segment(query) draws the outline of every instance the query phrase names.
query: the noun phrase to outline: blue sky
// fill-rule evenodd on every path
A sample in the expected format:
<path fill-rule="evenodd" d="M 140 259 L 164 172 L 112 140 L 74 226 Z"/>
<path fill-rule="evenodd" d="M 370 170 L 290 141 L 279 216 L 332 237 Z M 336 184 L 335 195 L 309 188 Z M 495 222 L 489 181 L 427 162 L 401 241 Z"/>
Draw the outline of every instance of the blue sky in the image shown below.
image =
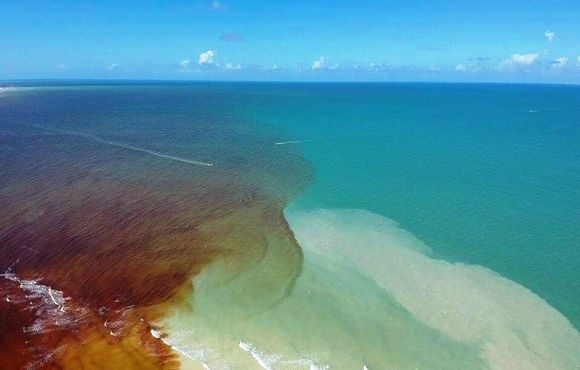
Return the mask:
<path fill-rule="evenodd" d="M 77 1 L 0 0 L 0 79 L 57 78 L 93 78 L 229 80 L 299 80 L 440 81 L 503 81 L 580 83 L 580 0 L 486 0 L 376 1 L 180 0 L 148 1 L 126 0 Z"/>

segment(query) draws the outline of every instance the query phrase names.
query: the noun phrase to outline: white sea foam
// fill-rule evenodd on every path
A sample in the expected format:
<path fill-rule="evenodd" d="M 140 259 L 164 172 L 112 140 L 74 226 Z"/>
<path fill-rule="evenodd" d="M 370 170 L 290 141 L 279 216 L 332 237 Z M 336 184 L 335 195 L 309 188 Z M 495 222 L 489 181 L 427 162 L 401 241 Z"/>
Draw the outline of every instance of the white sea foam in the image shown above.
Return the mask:
<path fill-rule="evenodd" d="M 328 370 L 329 367 L 320 363 L 314 355 L 301 358 L 293 359 L 278 353 L 271 353 L 258 349 L 254 344 L 241 340 L 237 342 L 237 347 L 251 356 L 251 360 L 244 358 L 246 355 L 236 354 L 234 348 L 235 344 L 227 340 L 218 344 L 214 342 L 221 350 L 221 352 L 214 351 L 208 343 L 206 338 L 201 337 L 193 331 L 170 331 L 167 337 L 162 336 L 159 331 L 152 329 L 150 334 L 154 337 L 162 341 L 183 356 L 183 358 L 191 360 L 202 365 L 204 369 L 221 370 L 228 370 L 234 368 L 259 368 L 267 370 L 282 369 L 295 369 Z M 182 363 L 182 368 L 189 368 L 188 363 Z M 206 341 L 200 343 L 200 339 Z M 234 346 L 230 347 L 230 343 Z"/>
<path fill-rule="evenodd" d="M 48 331 L 74 327 L 87 318 L 87 310 L 83 308 L 69 308 L 66 303 L 71 299 L 64 296 L 63 292 L 46 285 L 40 284 L 40 280 L 36 280 L 22 279 L 9 270 L 0 275 L 2 277 L 18 284 L 20 288 L 25 294 L 25 298 L 28 303 L 27 309 L 34 310 L 36 317 L 35 321 L 28 327 L 22 328 L 26 332 L 36 334 L 41 334 Z M 21 304 L 25 302 L 10 299 L 10 297 L 6 297 L 8 303 Z"/>
<path fill-rule="evenodd" d="M 273 370 L 272 366 L 281 359 L 279 355 L 267 355 L 260 351 L 258 351 L 252 344 L 241 341 L 239 343 L 239 347 L 243 350 L 250 353 L 251 355 L 262 368 L 266 370 Z"/>
<path fill-rule="evenodd" d="M 33 280 L 21 278 L 9 270 L 0 275 L 3 278 L 17 284 L 24 294 L 25 301 L 6 297 L 7 303 L 25 306 L 25 310 L 32 310 L 35 314 L 35 320 L 31 325 L 22 328 L 23 331 L 32 335 L 45 333 L 50 331 L 74 328 L 88 317 L 88 310 L 81 308 L 68 307 L 67 302 L 71 299 L 64 296 L 63 292 L 46 285 L 40 284 L 40 280 Z M 43 368 L 57 355 L 65 349 L 59 346 L 49 352 L 41 351 L 42 355 L 34 360 L 26 367 L 30 369 Z"/>
<path fill-rule="evenodd" d="M 97 136 L 92 135 L 75 131 L 63 130 L 50 127 L 45 127 L 37 125 L 33 126 L 44 130 L 56 132 L 67 135 L 82 137 L 86 139 L 105 144 L 143 153 L 170 160 L 184 163 L 202 166 L 213 166 L 213 164 L 211 163 L 193 160 L 165 154 L 144 148 L 138 147 L 132 145 L 106 140 L 101 138 Z"/>
<path fill-rule="evenodd" d="M 250 354 L 260 366 L 262 368 L 266 370 L 272 370 L 276 368 L 286 369 L 287 368 L 307 368 L 311 370 L 328 370 L 329 366 L 325 365 L 321 365 L 318 361 L 310 358 L 301 358 L 294 360 L 284 359 L 282 355 L 277 353 L 271 354 L 259 350 L 252 344 L 247 342 L 239 341 L 239 347 Z"/>
<path fill-rule="evenodd" d="M 2 96 L 15 91 L 17 90 L 17 88 L 10 86 L 6 87 L 0 87 L 0 97 L 2 97 Z"/>
<path fill-rule="evenodd" d="M 225 361 L 220 354 L 212 350 L 193 339 L 195 336 L 185 332 L 170 333 L 170 335 L 166 337 L 162 336 L 161 332 L 155 329 L 151 329 L 151 335 L 158 339 L 178 353 L 184 358 L 192 361 L 200 365 L 205 369 L 220 370 L 229 370 L 231 368 Z M 183 368 L 187 368 L 187 366 L 182 366 Z"/>
<path fill-rule="evenodd" d="M 18 93 L 26 92 L 36 90 L 45 89 L 42 87 L 34 87 L 30 86 L 26 87 L 20 86 L 0 86 L 0 98 L 13 94 Z"/>
<path fill-rule="evenodd" d="M 432 258 L 424 253 L 426 246 L 411 234 L 403 230 L 393 221 L 362 210 L 319 210 L 310 212 L 289 214 L 288 219 L 299 243 L 307 251 L 320 254 L 339 263 L 345 263 L 356 266 L 362 274 L 373 280 L 390 294 L 414 316 L 425 324 L 460 342 L 479 348 L 483 360 L 493 369 L 567 369 L 580 368 L 580 335 L 565 317 L 529 290 L 483 267 L 454 263 Z"/>

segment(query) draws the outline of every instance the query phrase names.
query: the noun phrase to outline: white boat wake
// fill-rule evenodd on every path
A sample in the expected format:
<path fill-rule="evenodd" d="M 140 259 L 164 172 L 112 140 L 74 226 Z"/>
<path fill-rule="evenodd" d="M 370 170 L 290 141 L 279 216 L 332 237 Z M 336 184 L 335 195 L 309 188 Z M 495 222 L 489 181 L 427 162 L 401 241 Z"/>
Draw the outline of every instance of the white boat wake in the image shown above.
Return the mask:
<path fill-rule="evenodd" d="M 165 154 L 144 148 L 138 147 L 132 145 L 106 140 L 96 136 L 84 133 L 72 131 L 58 129 L 50 127 L 44 127 L 35 125 L 34 127 L 67 135 L 82 137 L 87 139 L 93 141 L 114 146 L 119 147 L 130 150 L 144 153 L 158 157 L 175 161 L 185 163 L 202 166 L 213 166 L 213 164 L 207 162 L 197 161 Z"/>

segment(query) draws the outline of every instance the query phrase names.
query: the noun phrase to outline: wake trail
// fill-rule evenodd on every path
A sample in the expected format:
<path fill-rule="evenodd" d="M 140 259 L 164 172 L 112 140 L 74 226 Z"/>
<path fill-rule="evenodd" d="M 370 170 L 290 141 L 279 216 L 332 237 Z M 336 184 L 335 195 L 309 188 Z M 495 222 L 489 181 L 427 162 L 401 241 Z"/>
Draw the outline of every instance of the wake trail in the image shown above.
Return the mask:
<path fill-rule="evenodd" d="M 273 144 L 275 145 L 280 145 L 295 144 L 313 142 L 320 141 L 324 141 L 324 139 L 308 139 L 304 140 L 297 140 L 289 141 L 277 142 Z"/>
<path fill-rule="evenodd" d="M 370 133 L 365 133 L 361 134 L 358 134 L 347 136 L 328 137 L 324 138 L 305 139 L 275 142 L 274 145 L 284 145 L 295 144 L 308 143 L 319 142 L 334 141 L 338 141 L 358 139 L 363 139 L 367 137 L 377 137 L 381 135 Z"/>
<path fill-rule="evenodd" d="M 92 141 L 97 142 L 130 150 L 144 153 L 158 157 L 175 161 L 190 164 L 202 166 L 213 166 L 213 164 L 207 162 L 197 161 L 170 155 L 165 154 L 144 148 L 138 147 L 131 145 L 107 140 L 100 138 L 100 137 L 84 133 L 72 131 L 58 129 L 50 127 L 45 127 L 34 125 L 34 127 L 44 130 L 49 131 L 60 133 L 66 135 L 76 136 L 84 138 Z"/>

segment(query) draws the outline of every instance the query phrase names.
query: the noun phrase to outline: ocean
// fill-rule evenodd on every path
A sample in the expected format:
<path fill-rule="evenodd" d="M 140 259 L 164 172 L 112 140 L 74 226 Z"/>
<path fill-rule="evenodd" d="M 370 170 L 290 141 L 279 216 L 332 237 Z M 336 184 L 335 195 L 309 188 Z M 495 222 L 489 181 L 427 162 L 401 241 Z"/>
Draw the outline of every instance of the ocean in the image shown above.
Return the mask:
<path fill-rule="evenodd" d="M 89 366 L 106 361 L 115 367 L 237 369 L 570 369 L 580 367 L 580 158 L 580 87 L 552 85 L 375 83 L 272 83 L 98 82 L 19 84 L 0 93 L 0 273 L 0 322 L 0 368 Z"/>

